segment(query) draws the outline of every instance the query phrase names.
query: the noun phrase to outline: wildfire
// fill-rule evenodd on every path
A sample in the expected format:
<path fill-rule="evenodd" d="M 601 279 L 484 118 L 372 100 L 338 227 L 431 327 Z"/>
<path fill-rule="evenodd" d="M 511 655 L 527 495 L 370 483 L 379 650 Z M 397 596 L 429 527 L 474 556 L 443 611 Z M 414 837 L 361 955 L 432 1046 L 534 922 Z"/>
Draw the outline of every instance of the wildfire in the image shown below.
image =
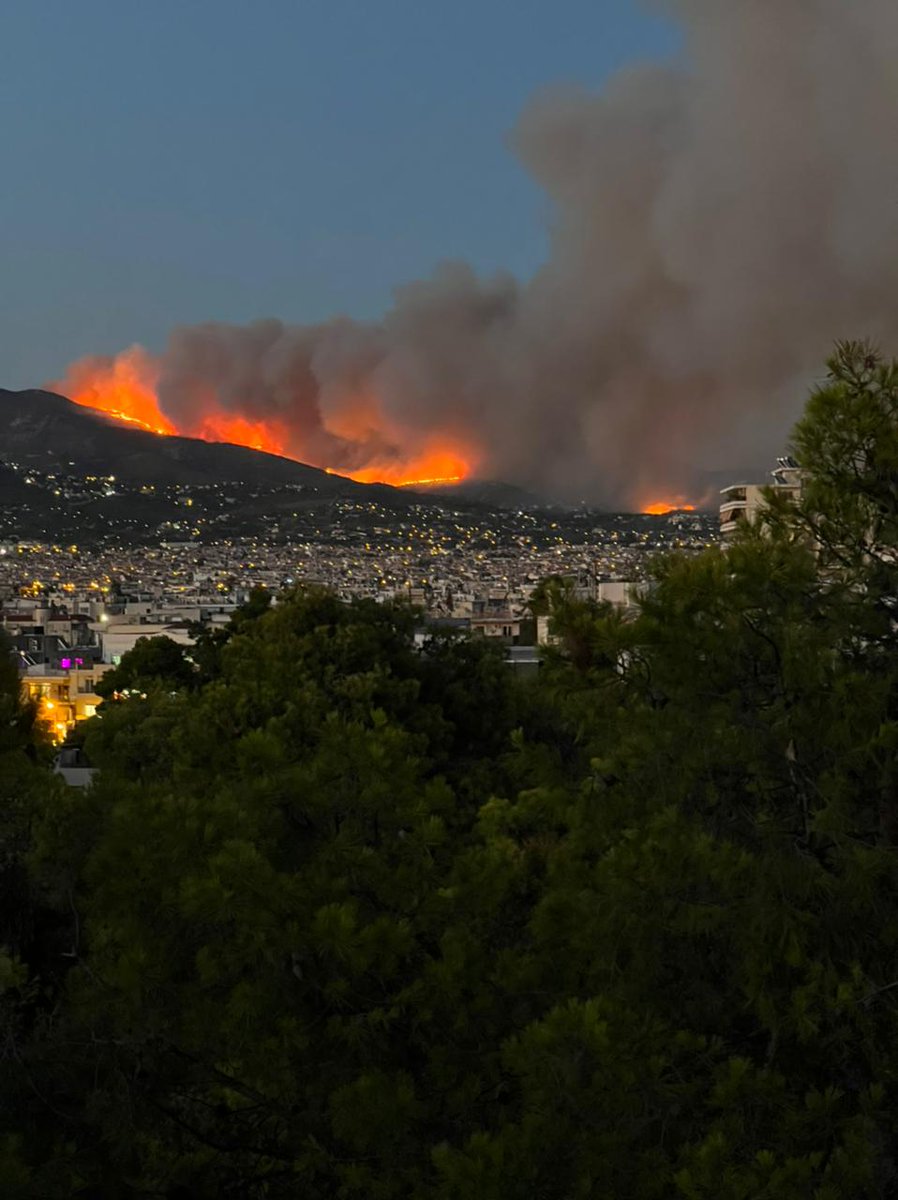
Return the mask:
<path fill-rule="evenodd" d="M 646 515 L 665 515 L 674 512 L 693 512 L 697 510 L 695 505 L 678 500 L 666 501 L 655 502 L 643 507 L 640 511 Z"/>
<path fill-rule="evenodd" d="M 138 345 L 114 357 L 88 357 L 71 365 L 64 380 L 47 385 L 77 403 L 156 434 L 188 436 L 211 442 L 227 442 L 307 462 L 315 460 L 303 451 L 287 423 L 246 417 L 220 408 L 211 392 L 201 414 L 189 424 L 176 425 L 160 407 L 157 392 L 160 371 L 156 360 Z M 357 461 L 368 439 L 380 445 L 394 445 L 406 450 L 401 456 L 386 456 L 382 449 L 361 466 L 350 468 L 321 463 L 327 471 L 366 483 L 378 482 L 404 487 L 460 482 L 470 474 L 476 455 L 453 439 L 415 440 L 411 447 L 402 431 L 388 426 L 376 396 L 364 392 L 343 398 L 340 407 L 322 420 L 326 431 L 348 444 Z"/>
<path fill-rule="evenodd" d="M 385 462 L 373 464 L 359 470 L 339 471 L 358 482 L 371 483 L 378 482 L 400 487 L 421 486 L 460 482 L 470 473 L 469 460 L 456 450 L 446 450 L 433 446 L 422 453 L 402 462 Z"/>
<path fill-rule="evenodd" d="M 285 455 L 284 444 L 287 436 L 271 422 L 258 421 L 217 413 L 204 417 L 202 424 L 188 435 L 212 442 L 227 442 L 278 455 Z"/>
<path fill-rule="evenodd" d="M 402 487 L 429 486 L 447 485 L 462 482 L 463 476 L 461 475 L 450 476 L 419 479 L 406 481 L 398 485 Z"/>
<path fill-rule="evenodd" d="M 158 372 L 150 356 L 137 346 L 113 358 L 84 358 L 71 366 L 64 381 L 49 385 L 59 390 L 76 404 L 101 411 L 117 419 L 161 435 L 171 435 L 178 432 L 173 424 L 160 410 L 155 390 Z"/>

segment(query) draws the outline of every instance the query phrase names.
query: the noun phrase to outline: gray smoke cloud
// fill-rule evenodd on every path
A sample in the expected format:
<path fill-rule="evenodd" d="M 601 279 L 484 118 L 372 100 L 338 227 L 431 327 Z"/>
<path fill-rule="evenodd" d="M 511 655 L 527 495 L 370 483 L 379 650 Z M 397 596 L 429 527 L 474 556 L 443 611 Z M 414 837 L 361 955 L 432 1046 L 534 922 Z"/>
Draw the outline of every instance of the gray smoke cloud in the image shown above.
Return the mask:
<path fill-rule="evenodd" d="M 297 456 L 342 470 L 403 457 L 438 432 L 478 448 L 477 473 L 565 496 L 624 506 L 693 487 L 700 468 L 764 462 L 780 449 L 833 342 L 837 337 L 870 336 L 890 348 L 898 331 L 898 4 L 893 0 L 674 0 L 661 6 L 684 26 L 684 47 L 677 61 L 622 70 L 598 95 L 576 90 L 548 92 L 530 103 L 513 134 L 513 147 L 551 199 L 553 215 L 549 261 L 523 285 L 508 276 L 480 280 L 465 264 L 444 264 L 429 280 L 399 287 L 392 310 L 375 325 L 340 319 L 309 328 L 264 321 L 242 328 L 216 324 L 176 329 L 161 362 L 160 402 L 179 424 L 189 423 L 210 399 L 239 414 L 283 421 Z"/>

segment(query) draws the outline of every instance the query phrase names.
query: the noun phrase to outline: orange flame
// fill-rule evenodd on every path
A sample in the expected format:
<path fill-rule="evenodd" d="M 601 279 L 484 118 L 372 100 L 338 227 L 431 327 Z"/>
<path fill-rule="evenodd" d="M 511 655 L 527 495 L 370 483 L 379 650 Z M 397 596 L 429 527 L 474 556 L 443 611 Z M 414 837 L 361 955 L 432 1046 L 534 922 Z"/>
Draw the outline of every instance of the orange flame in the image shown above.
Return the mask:
<path fill-rule="evenodd" d="M 209 442 L 227 442 L 278 455 L 283 455 L 286 434 L 272 422 L 256 421 L 241 417 L 220 413 L 212 413 L 205 416 L 200 426 L 190 431 L 189 435 Z"/>
<path fill-rule="evenodd" d="M 156 392 L 160 371 L 154 358 L 137 345 L 113 358 L 89 357 L 72 364 L 63 380 L 47 385 L 77 403 L 157 434 L 186 436 L 212 442 L 228 442 L 308 462 L 287 425 L 271 420 L 254 419 L 221 410 L 211 392 L 201 417 L 194 424 L 178 426 L 161 410 Z M 460 481 L 470 475 L 476 456 L 454 438 L 411 439 L 401 431 L 388 426 L 375 395 L 361 394 L 341 397 L 324 422 L 327 432 L 361 450 L 367 444 L 407 447 L 401 458 L 379 451 L 358 467 L 347 469 L 318 463 L 331 473 L 341 474 L 359 482 L 384 482 L 398 487 Z"/>
<path fill-rule="evenodd" d="M 169 435 L 177 433 L 175 426 L 160 410 L 155 390 L 158 379 L 158 370 L 150 356 L 139 347 L 135 346 L 112 359 L 87 357 L 71 365 L 64 381 L 48 385 L 59 390 L 76 404 L 99 410 L 113 417 L 158 434 Z"/>
<path fill-rule="evenodd" d="M 665 501 L 654 502 L 643 507 L 640 511 L 646 515 L 665 515 L 674 512 L 692 512 L 696 511 L 695 505 L 679 500 Z"/>
<path fill-rule="evenodd" d="M 339 472 L 359 482 L 370 483 L 379 482 L 401 487 L 419 486 L 460 481 L 470 473 L 469 460 L 455 449 L 444 449 L 432 443 L 427 449 L 402 462 L 382 462 L 372 464 L 358 470 Z"/>

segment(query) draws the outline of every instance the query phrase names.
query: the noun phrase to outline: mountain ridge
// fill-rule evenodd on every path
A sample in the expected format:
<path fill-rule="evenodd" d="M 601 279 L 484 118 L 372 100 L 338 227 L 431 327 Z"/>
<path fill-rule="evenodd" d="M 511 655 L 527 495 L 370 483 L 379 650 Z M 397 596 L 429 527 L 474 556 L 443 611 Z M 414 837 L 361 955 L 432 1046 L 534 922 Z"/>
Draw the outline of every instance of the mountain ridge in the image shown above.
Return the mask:
<path fill-rule="evenodd" d="M 0 459 L 47 471 L 55 468 L 63 472 L 73 466 L 86 473 L 115 476 L 125 481 L 164 484 L 256 483 L 270 486 L 280 483 L 300 484 L 316 490 L 322 497 L 373 495 L 394 497 L 398 490 L 386 484 L 363 484 L 296 460 L 228 442 L 211 442 L 179 435 L 164 435 L 132 426 L 108 414 L 79 405 L 57 393 L 40 389 L 0 390 Z"/>

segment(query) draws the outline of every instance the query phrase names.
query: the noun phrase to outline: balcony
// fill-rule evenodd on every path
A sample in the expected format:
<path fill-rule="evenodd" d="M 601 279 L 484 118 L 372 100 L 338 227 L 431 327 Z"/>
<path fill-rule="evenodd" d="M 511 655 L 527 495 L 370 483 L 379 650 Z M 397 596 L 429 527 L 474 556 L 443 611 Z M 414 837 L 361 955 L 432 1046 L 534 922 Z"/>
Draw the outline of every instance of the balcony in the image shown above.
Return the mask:
<path fill-rule="evenodd" d="M 731 485 L 721 490 L 720 495 L 725 498 L 723 502 L 732 501 L 745 501 L 747 497 L 747 484 Z"/>
<path fill-rule="evenodd" d="M 747 502 L 744 495 L 740 498 L 731 498 L 726 500 L 720 504 L 719 509 L 721 516 L 722 521 L 725 514 L 727 514 L 741 511 L 744 515 L 747 507 Z"/>
<path fill-rule="evenodd" d="M 720 506 L 720 524 L 719 529 L 721 537 L 725 539 L 734 534 L 747 518 L 747 507 L 745 502 L 734 501 Z"/>

